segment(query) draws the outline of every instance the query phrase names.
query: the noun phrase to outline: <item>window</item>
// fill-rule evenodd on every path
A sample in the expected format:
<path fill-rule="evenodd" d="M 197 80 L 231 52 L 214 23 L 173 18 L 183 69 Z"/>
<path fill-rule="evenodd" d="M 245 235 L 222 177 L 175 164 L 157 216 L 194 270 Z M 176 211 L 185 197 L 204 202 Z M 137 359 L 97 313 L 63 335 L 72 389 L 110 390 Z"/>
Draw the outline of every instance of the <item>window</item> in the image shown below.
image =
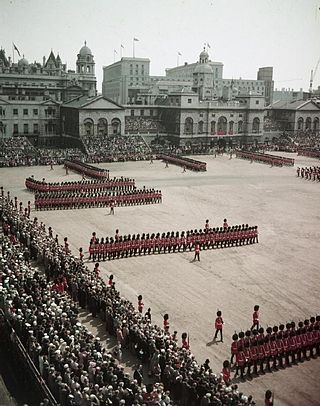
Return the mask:
<path fill-rule="evenodd" d="M 0 114 L 1 116 L 5 116 L 5 110 L 0 107 Z"/>
<path fill-rule="evenodd" d="M 203 113 L 200 113 L 200 117 L 203 117 Z"/>
<path fill-rule="evenodd" d="M 140 116 L 144 116 L 144 110 L 142 108 L 140 111 Z"/>
<path fill-rule="evenodd" d="M 230 114 L 230 117 L 233 117 L 233 114 Z"/>
<path fill-rule="evenodd" d="M 33 109 L 33 115 L 38 115 L 38 109 Z"/>
<path fill-rule="evenodd" d="M 215 114 L 212 114 L 212 117 L 215 117 Z"/>
<path fill-rule="evenodd" d="M 192 103 L 192 99 L 188 99 L 188 103 L 191 104 Z"/>
<path fill-rule="evenodd" d="M 131 110 L 130 114 L 133 118 L 134 114 L 134 110 Z"/>
<path fill-rule="evenodd" d="M 13 129 L 13 133 L 16 134 L 18 133 L 18 124 L 14 124 Z"/>
<path fill-rule="evenodd" d="M 23 109 L 23 115 L 28 115 L 28 109 Z"/>
<path fill-rule="evenodd" d="M 259 104 L 259 100 L 256 100 L 256 105 L 258 105 Z"/>
<path fill-rule="evenodd" d="M 179 104 L 179 98 L 176 98 L 176 103 Z"/>
<path fill-rule="evenodd" d="M 33 126 L 33 130 L 34 134 L 38 134 L 39 131 L 39 127 L 37 123 L 36 122 Z"/>
<path fill-rule="evenodd" d="M 152 111 L 154 110 L 150 110 L 150 116 L 152 117 L 154 112 Z"/>
<path fill-rule="evenodd" d="M 24 124 L 24 134 L 28 134 L 28 124 Z"/>

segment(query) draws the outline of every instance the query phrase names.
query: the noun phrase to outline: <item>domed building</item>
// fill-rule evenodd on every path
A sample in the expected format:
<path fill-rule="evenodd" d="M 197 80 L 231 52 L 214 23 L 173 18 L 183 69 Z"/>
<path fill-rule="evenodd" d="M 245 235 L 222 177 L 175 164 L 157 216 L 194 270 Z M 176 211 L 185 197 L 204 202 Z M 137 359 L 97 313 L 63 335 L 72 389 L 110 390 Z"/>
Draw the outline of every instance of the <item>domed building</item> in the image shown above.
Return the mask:
<path fill-rule="evenodd" d="M 2 136 L 9 137 L 13 135 L 23 135 L 35 140 L 42 139 L 60 134 L 60 104 L 81 96 L 91 97 L 96 96 L 96 83 L 94 58 L 91 50 L 85 42 L 76 56 L 76 68 L 67 70 L 67 64 L 63 63 L 59 54 L 51 50 L 48 57 L 44 56 L 41 63 L 28 58 L 30 62 L 24 57 L 20 58 L 20 52 L 16 46 L 14 56 L 19 55 L 19 59 L 16 63 L 10 57 L 6 58 L 5 50 L 0 47 L 0 111 L 4 112 L 0 117 L 3 124 Z"/>
<path fill-rule="evenodd" d="M 77 56 L 77 60 L 76 64 L 77 68 L 77 73 L 82 74 L 94 75 L 95 73 L 95 64 L 92 53 L 90 49 L 87 45 L 86 41 L 85 41 Z"/>
<path fill-rule="evenodd" d="M 24 54 L 23 57 L 23 58 L 18 61 L 18 67 L 20 68 L 24 68 L 28 66 L 29 65 L 29 61 L 28 63 L 27 59 L 24 58 Z"/>
<path fill-rule="evenodd" d="M 209 64 L 209 55 L 204 48 L 199 57 L 199 61 L 193 72 L 193 85 L 192 90 L 199 95 L 200 100 L 207 100 L 212 99 L 213 95 L 213 83 L 214 77 L 212 68 Z"/>

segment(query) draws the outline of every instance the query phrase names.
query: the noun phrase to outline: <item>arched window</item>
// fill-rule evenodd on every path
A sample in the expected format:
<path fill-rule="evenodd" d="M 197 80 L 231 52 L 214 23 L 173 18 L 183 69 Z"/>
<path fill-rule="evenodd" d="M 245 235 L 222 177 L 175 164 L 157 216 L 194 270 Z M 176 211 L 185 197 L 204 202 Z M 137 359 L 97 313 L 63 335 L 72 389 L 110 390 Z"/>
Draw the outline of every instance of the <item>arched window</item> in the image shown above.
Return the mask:
<path fill-rule="evenodd" d="M 92 119 L 90 118 L 88 118 L 84 120 L 83 125 L 84 123 L 85 133 L 87 135 L 94 135 L 94 123 Z"/>
<path fill-rule="evenodd" d="M 211 124 L 211 133 L 213 136 L 216 132 L 216 121 L 212 121 Z"/>
<path fill-rule="evenodd" d="M 87 73 L 90 73 L 90 66 L 87 66 Z"/>
<path fill-rule="evenodd" d="M 103 136 L 107 135 L 108 133 L 108 123 L 106 119 L 105 118 L 101 118 L 98 120 L 97 129 L 98 135 Z"/>
<path fill-rule="evenodd" d="M 306 120 L 305 129 L 307 130 L 311 130 L 311 117 L 307 117 Z"/>
<path fill-rule="evenodd" d="M 234 123 L 235 122 L 231 121 L 229 123 L 229 134 L 233 135 L 231 134 L 233 134 Z"/>
<path fill-rule="evenodd" d="M 121 134 L 121 122 L 118 118 L 114 118 L 113 120 L 112 118 L 111 124 L 112 128 L 112 132 L 114 135 L 118 135 Z"/>
<path fill-rule="evenodd" d="M 187 134 L 193 134 L 193 119 L 191 117 L 187 117 L 185 120 L 184 129 L 184 133 Z"/>
<path fill-rule="evenodd" d="M 301 130 L 302 132 L 304 124 L 304 120 L 301 116 L 298 120 L 298 130 Z"/>
<path fill-rule="evenodd" d="M 243 122 L 241 119 L 238 123 L 238 133 L 243 133 Z"/>
<path fill-rule="evenodd" d="M 227 121 L 226 117 L 222 116 L 223 117 L 219 117 L 218 122 L 218 135 L 225 135 L 227 132 Z"/>
<path fill-rule="evenodd" d="M 260 131 L 260 119 L 256 117 L 256 118 L 253 119 L 252 130 L 253 133 L 259 133 Z"/>
<path fill-rule="evenodd" d="M 319 118 L 317 117 L 315 117 L 313 123 L 313 131 L 319 131 Z"/>
<path fill-rule="evenodd" d="M 203 134 L 203 128 L 204 124 L 203 121 L 200 121 L 198 124 L 198 134 Z"/>

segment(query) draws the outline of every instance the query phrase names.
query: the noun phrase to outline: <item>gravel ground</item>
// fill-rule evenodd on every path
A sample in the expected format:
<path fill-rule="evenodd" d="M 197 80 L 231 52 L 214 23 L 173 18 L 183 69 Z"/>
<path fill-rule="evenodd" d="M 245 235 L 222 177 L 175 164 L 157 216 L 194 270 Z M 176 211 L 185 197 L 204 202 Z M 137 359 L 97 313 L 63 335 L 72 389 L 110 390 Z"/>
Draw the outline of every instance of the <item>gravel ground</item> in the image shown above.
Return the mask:
<path fill-rule="evenodd" d="M 110 169 L 111 176 L 125 176 L 135 178 L 137 187 L 145 186 L 163 190 L 163 204 L 115 208 L 115 216 L 110 216 L 108 209 L 91 209 L 32 212 L 39 220 L 51 225 L 62 241 L 67 235 L 74 254 L 81 245 L 87 253 L 91 232 L 96 231 L 98 238 L 113 235 L 118 227 L 121 234 L 151 232 L 179 231 L 203 227 L 206 219 L 210 219 L 210 226 L 222 226 L 223 219 L 227 217 L 229 225 L 246 223 L 259 226 L 259 244 L 215 250 L 201 251 L 201 262 L 192 263 L 193 253 L 188 252 L 123 259 L 102 263 L 102 276 L 105 280 L 110 273 L 114 274 L 117 287 L 125 297 L 137 304 L 137 295 L 142 294 L 146 309 L 151 306 L 154 323 L 162 324 L 162 313 L 170 313 L 170 329 L 189 332 L 191 348 L 199 362 L 210 359 L 213 370 L 219 372 L 222 367 L 222 362 L 230 356 L 231 335 L 236 331 L 245 330 L 251 326 L 253 306 L 259 303 L 261 323 L 263 327 L 293 320 L 297 322 L 318 313 L 320 306 L 320 278 L 319 273 L 320 245 L 320 184 L 296 178 L 296 167 L 301 166 L 319 165 L 319 161 L 293 154 L 281 154 L 296 158 L 296 166 L 278 168 L 224 156 L 217 157 L 207 156 L 197 158 L 207 162 L 207 173 L 182 172 L 182 168 L 171 165 L 167 169 L 161 161 L 102 164 L 98 166 Z M 258 404 L 262 404 L 266 388 L 275 391 L 275 405 L 320 405 L 320 358 L 239 384 L 245 394 L 253 394 Z M 24 202 L 33 201 L 33 194 L 24 188 L 24 179 L 32 174 L 38 179 L 45 177 L 47 181 L 80 180 L 80 175 L 71 172 L 67 177 L 62 166 L 56 166 L 52 172 L 49 167 L 7 168 L 0 169 L 0 184 Z M 222 310 L 224 321 L 224 343 L 212 343 L 215 314 L 218 308 Z"/>

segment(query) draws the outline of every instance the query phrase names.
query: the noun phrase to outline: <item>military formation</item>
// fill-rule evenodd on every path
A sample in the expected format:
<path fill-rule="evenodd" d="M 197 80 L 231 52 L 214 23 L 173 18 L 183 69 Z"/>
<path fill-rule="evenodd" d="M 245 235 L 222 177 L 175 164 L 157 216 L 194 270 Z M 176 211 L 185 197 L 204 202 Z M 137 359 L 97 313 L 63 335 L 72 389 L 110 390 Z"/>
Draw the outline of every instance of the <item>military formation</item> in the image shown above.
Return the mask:
<path fill-rule="evenodd" d="M 305 156 L 313 158 L 320 158 L 320 153 L 319 146 L 318 148 L 302 149 L 298 149 L 298 155 Z"/>
<path fill-rule="evenodd" d="M 171 154 L 165 154 L 161 153 L 163 154 L 158 154 L 158 159 L 160 159 L 169 164 L 169 163 L 178 166 L 183 167 L 183 168 L 198 172 L 202 171 L 206 171 L 206 163 L 189 158 Z"/>
<path fill-rule="evenodd" d="M 301 177 L 303 179 L 307 180 L 316 181 L 320 182 L 320 166 L 312 166 L 308 167 L 301 167 L 303 168 L 298 167 L 297 170 L 297 177 Z"/>
<path fill-rule="evenodd" d="M 99 168 L 82 162 L 77 160 L 74 160 L 70 161 L 66 160 L 64 163 L 65 167 L 89 177 L 101 179 L 109 179 L 109 170 Z"/>
<path fill-rule="evenodd" d="M 254 162 L 269 164 L 271 166 L 275 166 L 279 167 L 286 166 L 293 166 L 294 164 L 294 159 L 290 158 L 283 157 L 275 155 L 266 154 L 257 152 L 241 151 L 237 150 L 236 153 L 236 157 Z"/>
<path fill-rule="evenodd" d="M 232 336 L 231 353 L 231 365 L 235 361 L 236 370 L 235 377 L 239 374 L 242 379 L 256 375 L 263 374 L 267 371 L 282 369 L 298 363 L 300 363 L 320 355 L 320 315 L 297 323 L 292 322 L 272 327 L 267 327 L 266 330 L 257 323 L 255 328 L 242 332 L 236 333 Z"/>
<path fill-rule="evenodd" d="M 26 188 L 30 190 L 39 192 L 62 191 L 78 191 L 93 190 L 91 189 L 98 190 L 108 189 L 115 190 L 130 190 L 135 189 L 135 180 L 133 179 L 121 177 L 107 180 L 103 180 L 95 179 L 78 181 L 62 182 L 47 183 L 44 179 L 40 180 L 36 180 L 33 176 L 26 178 L 25 184 Z"/>
<path fill-rule="evenodd" d="M 177 232 L 149 233 L 121 235 L 117 229 L 114 237 L 97 238 L 95 231 L 92 235 L 89 246 L 89 259 L 93 261 L 100 260 L 109 260 L 144 255 L 181 252 L 196 250 L 196 246 L 200 250 L 222 248 L 258 243 L 258 227 L 246 224 L 231 226 L 228 225 L 225 218 L 224 227 L 209 228 L 209 220 L 207 220 L 204 229 L 193 229 L 186 231 Z"/>
<path fill-rule="evenodd" d="M 126 191 L 115 191 L 95 189 L 84 191 L 65 191 L 37 192 L 35 195 L 35 210 L 48 210 L 71 209 L 92 208 L 122 206 L 127 206 L 151 204 L 161 203 L 162 199 L 161 191 L 152 189 L 138 189 Z"/>

